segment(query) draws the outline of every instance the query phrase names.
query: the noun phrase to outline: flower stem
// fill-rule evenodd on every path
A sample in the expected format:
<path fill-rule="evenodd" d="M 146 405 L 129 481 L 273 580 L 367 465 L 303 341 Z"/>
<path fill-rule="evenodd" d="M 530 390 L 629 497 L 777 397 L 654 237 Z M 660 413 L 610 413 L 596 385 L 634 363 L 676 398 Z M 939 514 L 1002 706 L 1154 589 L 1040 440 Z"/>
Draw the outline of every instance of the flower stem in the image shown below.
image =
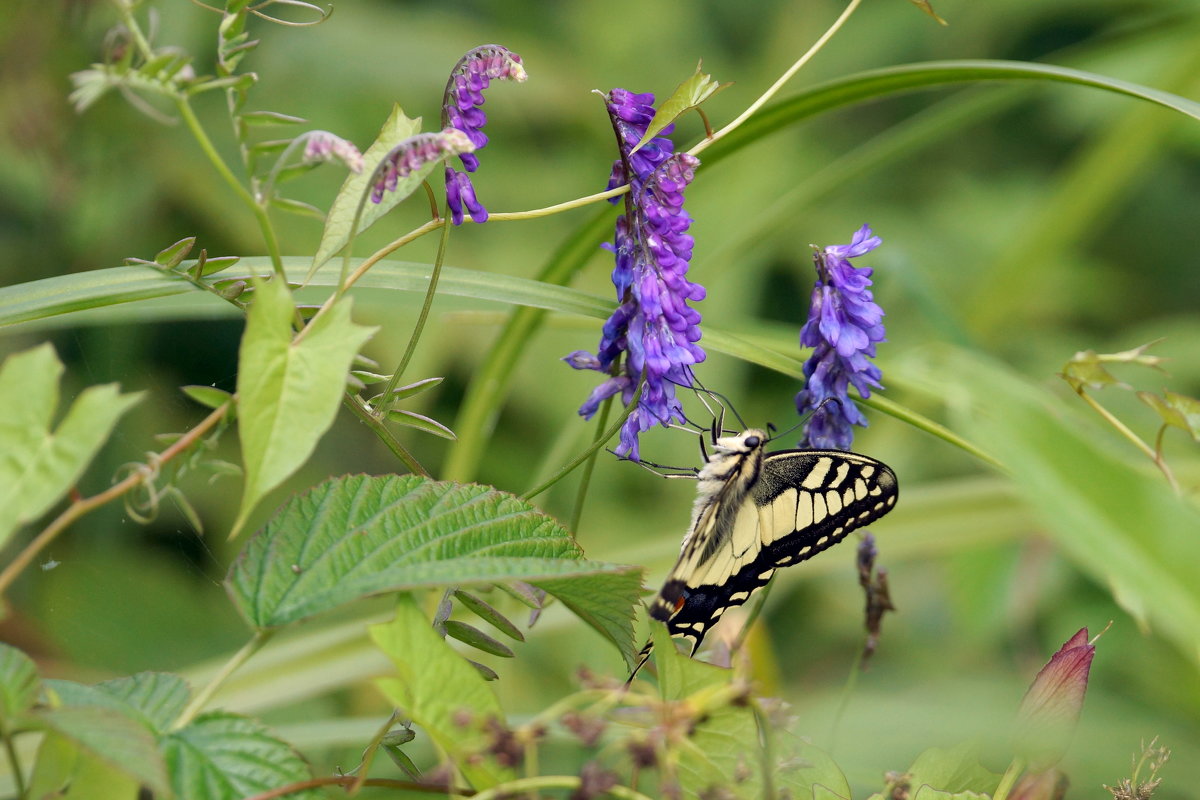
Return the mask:
<path fill-rule="evenodd" d="M 568 528 L 572 537 L 576 537 L 584 506 L 599 447 L 593 447 L 585 460 Z M 607 437 L 602 438 L 606 423 L 612 404 L 611 396 L 602 405 L 597 419 L 598 427 L 597 441 L 606 441 Z M 631 406 L 626 409 L 627 412 L 635 406 Z"/>
<path fill-rule="evenodd" d="M 851 0 L 844 11 L 827 31 L 770 87 L 738 117 L 711 136 L 702 141 L 688 151 L 692 155 L 696 155 L 740 126 L 766 103 L 806 64 L 815 56 L 844 24 L 862 0 Z"/>
<path fill-rule="evenodd" d="M 541 484 L 528 490 L 519 497 L 524 500 L 530 500 L 545 491 L 562 479 L 581 464 L 593 458 L 599 449 L 617 433 L 637 404 L 643 388 L 644 382 L 638 388 L 630 402 L 616 421 L 607 429 L 598 434 L 589 448 L 561 468 L 551 477 Z M 604 418 L 608 412 L 607 403 L 601 413 L 600 426 L 604 425 Z"/>
<path fill-rule="evenodd" d="M 436 293 L 447 247 L 451 225 L 445 223 L 442 227 L 442 234 L 433 265 L 424 301 L 405 351 L 387 384 L 378 405 L 373 411 L 377 418 L 382 418 L 394 401 L 393 392 L 399 383 L 401 377 L 409 364 L 419 342 L 429 315 Z"/>
<path fill-rule="evenodd" d="M 26 790 L 23 773 L 11 732 L 5 731 L 3 738 L 6 752 L 14 782 L 16 791 L 16 797 L 22 800 L 26 797 Z"/>
<path fill-rule="evenodd" d="M 72 523 L 89 512 L 118 498 L 141 485 L 145 480 L 148 473 L 137 469 L 127 477 L 104 491 L 90 497 L 75 500 L 29 543 L 0 573 L 0 597 L 5 592 L 16 578 L 41 551 Z M 177 456 L 214 427 L 224 417 L 231 407 L 231 402 L 226 402 L 170 446 L 157 455 L 155 461 L 159 466 Z"/>
<path fill-rule="evenodd" d="M 1002 777 L 992 797 L 992 800 L 1005 800 L 1017 780 L 1024 771 L 1026 766 L 1024 759 L 1016 756 Z"/>
<path fill-rule="evenodd" d="M 1173 472 L 1162 458 L 1161 453 L 1161 442 L 1162 432 L 1166 428 L 1160 429 L 1158 441 L 1158 449 L 1152 448 L 1119 419 L 1088 394 L 1081 385 L 1075 392 L 1107 422 L 1151 460 L 1160 470 L 1166 478 L 1173 491 L 1178 495 L 1181 491 Z"/>
<path fill-rule="evenodd" d="M 274 630 L 259 629 L 247 643 L 228 660 L 201 691 L 197 693 L 173 724 L 173 729 L 178 729 L 187 725 L 204 707 L 224 682 L 265 644 L 274 634 Z"/>
<path fill-rule="evenodd" d="M 365 406 L 364 400 L 348 392 L 343 400 L 343 404 L 351 410 L 363 423 L 369 427 L 384 444 L 413 474 L 430 477 L 430 474 L 421 464 L 394 436 L 381 420 L 373 415 Z"/>
<path fill-rule="evenodd" d="M 831 755 L 835 754 L 839 731 L 851 698 L 855 690 L 864 655 L 864 649 L 859 648 L 852 663 L 849 675 L 843 686 L 829 736 L 830 746 L 829 750 Z"/>

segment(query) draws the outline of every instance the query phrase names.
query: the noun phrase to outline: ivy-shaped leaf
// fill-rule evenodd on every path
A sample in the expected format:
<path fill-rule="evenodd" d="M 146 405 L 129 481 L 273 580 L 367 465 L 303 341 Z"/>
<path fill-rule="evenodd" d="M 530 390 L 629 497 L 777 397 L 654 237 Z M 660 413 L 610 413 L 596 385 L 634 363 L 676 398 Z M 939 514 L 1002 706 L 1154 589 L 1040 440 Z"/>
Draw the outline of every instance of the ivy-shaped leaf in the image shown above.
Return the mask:
<path fill-rule="evenodd" d="M 405 115 L 399 105 L 395 105 L 375 141 L 363 155 L 364 170 L 360 173 L 348 175 L 330 209 L 317 251 L 305 283 L 330 258 L 348 243 L 361 198 L 370 191 L 369 186 L 375 167 L 396 145 L 420 132 L 421 118 L 411 119 Z M 433 162 L 421 171 L 422 175 L 407 192 L 387 192 L 378 204 L 367 201 L 359 218 L 357 232 L 361 233 L 385 213 L 393 208 L 413 191 L 438 162 Z"/>
<path fill-rule="evenodd" d="M 484 788 L 494 785 L 508 776 L 506 771 L 487 761 L 477 763 L 465 756 L 484 751 L 485 741 L 482 724 L 489 718 L 503 718 L 498 700 L 484 678 L 437 634 L 410 596 L 406 594 L 399 599 L 395 620 L 370 628 L 370 635 L 380 649 L 391 658 L 400 674 L 399 679 L 383 679 L 376 682 L 387 697 L 433 740 L 440 750 L 451 755 L 475 787 Z"/>
<path fill-rule="evenodd" d="M 55 431 L 50 429 L 59 403 L 59 381 L 64 367 L 49 344 L 11 355 L 0 368 L 0 510 L 0 548 L 18 527 L 41 516 L 70 489 L 107 439 L 118 421 L 141 397 L 141 393 L 121 394 L 115 383 L 87 388 L 73 403 Z"/>
<path fill-rule="evenodd" d="M 163 749 L 176 797 L 190 800 L 242 800 L 249 796 L 312 778 L 308 766 L 292 748 L 256 721 L 226 712 L 212 712 L 197 717 L 191 724 L 164 737 Z M 319 800 L 324 796 L 317 790 L 311 789 L 287 794 L 288 800 Z"/>
<path fill-rule="evenodd" d="M 238 378 L 238 427 L 246 475 L 243 498 L 231 536 L 236 534 L 258 502 L 304 463 L 335 418 L 351 363 L 360 346 L 377 330 L 352 323 L 350 297 L 341 298 L 294 339 L 291 326 L 294 308 L 290 292 L 281 280 L 273 279 L 257 287 L 240 348 Z"/>
<path fill-rule="evenodd" d="M 416 476 L 351 476 L 327 481 L 287 502 L 245 548 L 231 568 L 226 584 L 240 612 L 256 629 L 285 625 L 370 594 L 447 585 L 464 586 L 523 580 L 548 591 L 632 658 L 632 611 L 640 591 L 640 569 L 589 561 L 559 522 L 519 498 L 487 487 L 434 481 Z"/>

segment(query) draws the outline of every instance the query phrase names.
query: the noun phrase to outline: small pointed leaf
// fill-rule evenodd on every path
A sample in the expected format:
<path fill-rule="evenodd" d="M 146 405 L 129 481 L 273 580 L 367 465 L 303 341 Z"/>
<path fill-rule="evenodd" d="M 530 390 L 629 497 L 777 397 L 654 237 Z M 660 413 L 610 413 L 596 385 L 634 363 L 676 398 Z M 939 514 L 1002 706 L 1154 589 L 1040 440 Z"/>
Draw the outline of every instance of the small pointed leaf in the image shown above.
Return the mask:
<path fill-rule="evenodd" d="M 196 236 L 191 236 L 183 239 L 157 253 L 153 261 L 166 269 L 171 269 L 180 264 L 193 247 L 196 241 Z"/>
<path fill-rule="evenodd" d="M 233 395 L 226 391 L 212 386 L 188 385 L 180 388 L 189 398 L 210 409 L 217 409 L 232 399 Z"/>
<path fill-rule="evenodd" d="M 394 389 L 392 395 L 394 402 L 417 395 L 440 384 L 445 379 L 442 377 L 431 377 Z M 360 377 L 372 377 L 377 382 L 388 380 L 390 376 L 359 372 Z M 371 398 L 372 403 L 383 397 L 383 392 Z"/>
<path fill-rule="evenodd" d="M 1155 410 L 1165 424 L 1177 427 L 1187 432 L 1195 441 L 1200 442 L 1200 401 L 1190 397 L 1172 392 L 1166 391 L 1162 397 L 1149 392 L 1138 392 L 1137 396 L 1145 403 Z"/>
<path fill-rule="evenodd" d="M 387 412 L 387 419 L 449 440 L 456 441 L 457 437 L 452 430 L 443 424 L 427 416 L 402 409 L 392 409 Z"/>
<path fill-rule="evenodd" d="M 694 74 L 678 85 L 670 97 L 660 104 L 644 135 L 631 152 L 636 152 L 684 113 L 697 107 L 730 84 L 719 84 L 711 76 L 701 71 L 702 64 L 698 64 Z"/>
<path fill-rule="evenodd" d="M 240 257 L 236 256 L 221 256 L 223 257 L 207 258 L 200 267 L 200 277 L 204 277 L 218 273 L 234 266 L 240 261 Z"/>
<path fill-rule="evenodd" d="M 271 198 L 271 205 L 289 213 L 290 213 L 324 222 L 325 218 L 325 214 L 322 210 L 311 204 L 277 195 Z"/>
<path fill-rule="evenodd" d="M 454 620 L 448 620 L 443 623 L 444 630 L 448 636 L 487 653 L 501 657 L 510 658 L 514 657 L 514 652 L 505 645 L 472 625 Z"/>
<path fill-rule="evenodd" d="M 488 603 L 474 595 L 457 588 L 454 592 L 454 596 L 465 607 L 509 637 L 518 641 L 524 641 L 524 637 L 520 630 L 506 617 Z"/>
<path fill-rule="evenodd" d="M 240 119 L 250 126 L 271 125 L 282 125 L 303 124 L 307 122 L 306 119 L 281 113 L 269 111 L 253 111 L 240 114 Z"/>
<path fill-rule="evenodd" d="M 363 163 L 367 166 L 362 173 L 348 175 L 330 209 L 324 230 L 306 283 L 320 266 L 347 244 L 362 197 L 370 192 L 370 183 L 375 166 L 397 145 L 420 131 L 421 119 L 409 119 L 398 105 L 394 105 L 375 142 L 363 153 Z M 367 200 L 357 227 L 359 234 L 404 198 L 392 193 L 384 197 L 382 203 L 374 204 Z"/>
<path fill-rule="evenodd" d="M 949 24 L 935 12 L 929 0 L 909 0 L 912 4 L 916 6 L 939 23 L 944 26 Z"/>

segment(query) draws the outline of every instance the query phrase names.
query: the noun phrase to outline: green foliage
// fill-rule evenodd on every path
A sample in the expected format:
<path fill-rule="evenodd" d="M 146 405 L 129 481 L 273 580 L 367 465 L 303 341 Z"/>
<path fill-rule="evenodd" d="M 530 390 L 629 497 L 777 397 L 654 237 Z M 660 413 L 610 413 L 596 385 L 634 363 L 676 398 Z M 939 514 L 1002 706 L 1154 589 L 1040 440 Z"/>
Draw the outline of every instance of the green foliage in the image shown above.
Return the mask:
<path fill-rule="evenodd" d="M 337 303 L 305 329 L 306 336 L 293 340 L 291 322 L 295 313 L 289 290 L 279 279 L 258 285 L 239 354 L 238 401 L 239 431 L 246 476 L 244 493 L 231 536 L 236 534 L 259 501 L 305 462 L 326 430 L 332 425 L 354 355 L 375 330 L 350 322 L 351 304 L 349 298 Z"/>
<path fill-rule="evenodd" d="M 4 545 L 18 527 L 42 515 L 71 488 L 108 437 L 120 418 L 140 400 L 141 394 L 122 394 L 115 384 L 90 387 L 74 401 L 57 427 L 52 427 L 59 400 L 59 383 L 64 367 L 48 343 L 9 357 L 0 368 L 0 450 L 7 454 L 0 461 L 0 505 L 5 511 L 0 517 L 0 546 Z"/>
<path fill-rule="evenodd" d="M 694 74 L 679 84 L 671 95 L 660 103 L 642 138 L 632 150 L 635 152 L 656 136 L 665 128 L 686 112 L 698 107 L 729 84 L 720 84 L 709 75 L 701 71 L 702 64 L 698 64 Z"/>

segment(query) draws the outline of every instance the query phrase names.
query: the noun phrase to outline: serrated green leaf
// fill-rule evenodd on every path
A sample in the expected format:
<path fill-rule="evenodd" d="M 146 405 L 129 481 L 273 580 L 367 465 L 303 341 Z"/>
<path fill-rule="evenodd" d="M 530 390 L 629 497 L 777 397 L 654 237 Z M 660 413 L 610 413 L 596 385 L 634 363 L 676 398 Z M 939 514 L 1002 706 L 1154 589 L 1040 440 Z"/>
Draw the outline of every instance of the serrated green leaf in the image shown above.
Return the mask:
<path fill-rule="evenodd" d="M 660 104 L 642 137 L 631 152 L 636 152 L 684 113 L 697 107 L 730 84 L 719 84 L 711 76 L 701 71 L 702 63 L 699 63 L 694 74 L 679 84 L 669 98 Z"/>
<path fill-rule="evenodd" d="M 396 666 L 400 678 L 376 681 L 379 687 L 398 708 L 430 737 L 442 751 L 451 755 L 476 789 L 487 788 L 511 776 L 510 772 L 488 761 L 474 763 L 464 756 L 484 751 L 487 743 L 481 724 L 489 717 L 504 719 L 496 695 L 483 678 L 436 633 L 411 597 L 405 593 L 398 601 L 396 616 L 391 622 L 370 627 L 371 638 Z"/>
<path fill-rule="evenodd" d="M 35 663 L 25 654 L 16 648 L 0 642 L 0 736 L 7 737 L 13 732 L 17 721 L 24 716 L 36 700 L 40 689 L 40 682 Z"/>
<path fill-rule="evenodd" d="M 102 682 L 94 688 L 120 701 L 153 731 L 160 735 L 168 732 L 190 699 L 191 692 L 183 678 L 175 674 L 160 672 L 142 672 L 134 675 Z"/>
<path fill-rule="evenodd" d="M 470 624 L 455 620 L 448 620 L 441 624 L 447 635 L 463 643 L 487 653 L 501 657 L 512 658 L 515 654 L 511 649 L 496 639 Z"/>
<path fill-rule="evenodd" d="M 196 241 L 196 236 L 191 236 L 183 239 L 157 253 L 153 261 L 166 269 L 171 269 L 181 263 L 186 256 L 192 249 Z"/>
<path fill-rule="evenodd" d="M 76 399 L 55 431 L 49 430 L 59 402 L 59 380 L 64 368 L 49 343 L 31 349 L 11 356 L 0 367 L 0 507 L 6 511 L 0 517 L 0 548 L 18 527 L 39 517 L 65 494 L 108 438 L 119 419 L 140 399 L 141 393 L 121 394 L 115 383 L 88 388 Z"/>
<path fill-rule="evenodd" d="M 488 603 L 472 594 L 457 588 L 453 593 L 454 597 L 465 607 L 509 637 L 518 641 L 524 641 L 524 636 L 518 628 L 506 617 Z"/>
<path fill-rule="evenodd" d="M 454 441 L 457 437 L 451 429 L 436 420 L 424 415 L 401 409 L 390 409 L 386 415 L 389 420 L 405 426 L 410 427 L 444 438 Z"/>
<path fill-rule="evenodd" d="M 246 474 L 243 498 L 230 536 L 235 536 L 258 501 L 302 465 L 333 421 L 344 390 L 346 375 L 356 352 L 376 330 L 352 323 L 350 297 L 345 297 L 307 327 L 302 338 L 293 339 L 291 324 L 294 308 L 290 292 L 281 280 L 275 279 L 257 287 L 239 353 L 238 388 L 238 428 Z"/>
<path fill-rule="evenodd" d="M 211 386 L 193 385 L 181 386 L 181 391 L 187 396 L 198 403 L 208 408 L 215 410 L 231 400 L 233 395 L 227 391 Z"/>
<path fill-rule="evenodd" d="M 447 585 L 482 585 L 521 579 L 546 589 L 624 651 L 632 650 L 633 606 L 640 590 L 640 569 L 583 560 L 581 551 L 558 521 L 512 495 L 482 486 L 438 482 L 416 476 L 351 476 L 328 481 L 288 501 L 244 549 L 231 568 L 226 585 L 242 615 L 256 628 L 279 627 L 370 594 Z"/>
<path fill-rule="evenodd" d="M 200 716 L 187 726 L 171 733 L 163 739 L 163 748 L 173 787 L 178 797 L 190 800 L 242 800 L 246 797 L 312 778 L 308 766 L 292 748 L 256 721 L 225 712 L 212 712 Z M 287 794 L 288 799 L 319 800 L 324 796 L 317 790 L 311 789 Z"/>
<path fill-rule="evenodd" d="M 376 165 L 398 144 L 420 132 L 421 118 L 409 119 L 398 105 L 394 105 L 376 140 L 363 154 L 364 169 L 362 173 L 348 175 L 332 205 L 328 214 L 324 231 L 305 283 L 310 279 L 317 269 L 348 243 L 361 198 L 370 191 L 369 186 Z M 366 202 L 358 223 L 358 233 L 364 231 L 376 220 L 406 197 L 397 192 L 386 195 L 379 204 Z"/>
<path fill-rule="evenodd" d="M 99 705 L 81 705 L 41 710 L 35 714 L 40 725 L 70 740 L 92 755 L 131 776 L 164 797 L 170 796 L 170 786 L 163 758 L 158 749 L 155 737 L 145 725 L 112 708 Z"/>

